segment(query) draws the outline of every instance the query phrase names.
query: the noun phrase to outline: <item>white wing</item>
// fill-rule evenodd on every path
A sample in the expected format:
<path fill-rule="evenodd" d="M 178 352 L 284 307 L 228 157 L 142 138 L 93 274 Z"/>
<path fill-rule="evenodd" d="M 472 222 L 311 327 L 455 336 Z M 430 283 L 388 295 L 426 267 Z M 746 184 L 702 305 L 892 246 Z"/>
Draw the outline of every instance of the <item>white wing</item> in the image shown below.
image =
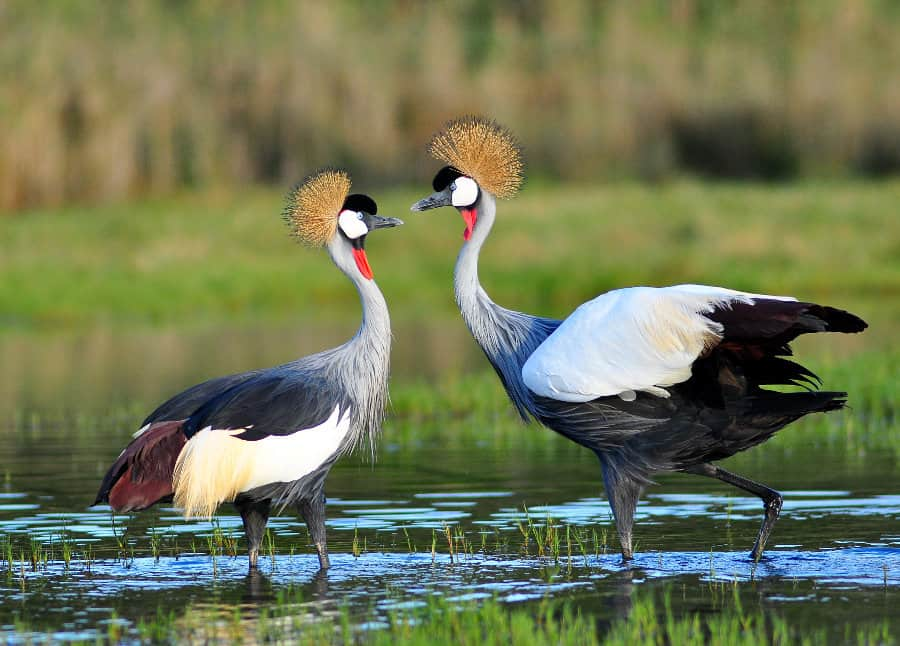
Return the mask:
<path fill-rule="evenodd" d="M 790 300 L 794 298 L 745 293 L 723 288 L 698 285 L 680 285 L 666 288 L 637 287 L 611 291 L 581 305 L 536 349 L 523 366 L 522 375 L 525 385 L 537 395 L 570 402 L 582 402 L 605 396 L 618 395 L 624 399 L 634 399 L 636 390 L 668 397 L 667 387 L 690 379 L 692 364 L 703 352 L 720 341 L 721 325 L 702 315 L 735 302 L 752 303 L 755 298 Z"/>

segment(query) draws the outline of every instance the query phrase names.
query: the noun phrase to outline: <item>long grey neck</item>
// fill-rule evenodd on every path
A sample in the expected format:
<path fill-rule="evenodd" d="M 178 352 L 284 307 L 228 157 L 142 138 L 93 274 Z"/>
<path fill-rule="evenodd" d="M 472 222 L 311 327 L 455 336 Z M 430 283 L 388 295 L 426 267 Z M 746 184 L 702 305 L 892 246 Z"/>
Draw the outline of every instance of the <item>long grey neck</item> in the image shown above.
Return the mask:
<path fill-rule="evenodd" d="M 350 451 L 367 442 L 374 456 L 375 444 L 384 416 L 384 410 L 387 399 L 391 339 L 390 320 L 387 305 L 381 292 L 374 280 L 363 277 L 356 265 L 350 244 L 338 234 L 328 245 L 329 254 L 340 270 L 350 278 L 358 290 L 363 310 L 362 323 L 356 334 L 348 342 L 330 352 L 328 372 L 340 390 L 349 398 L 352 417 L 350 431 L 341 451 Z"/>
<path fill-rule="evenodd" d="M 469 240 L 464 243 L 459 253 L 454 270 L 454 285 L 456 300 L 465 322 L 479 344 L 483 346 L 481 335 L 486 332 L 484 325 L 491 309 L 496 306 L 480 284 L 478 273 L 478 262 L 481 249 L 493 226 L 496 214 L 496 200 L 489 194 L 483 191 L 477 207 L 477 220 Z"/>
<path fill-rule="evenodd" d="M 521 416 L 526 420 L 535 413 L 531 394 L 522 381 L 521 370 L 526 360 L 551 332 L 558 326 L 559 322 L 505 309 L 493 302 L 481 285 L 478 276 L 478 261 L 481 249 L 494 223 L 496 214 L 496 201 L 493 195 L 482 190 L 481 197 L 476 205 L 477 212 L 476 223 L 469 240 L 464 243 L 456 262 L 454 274 L 454 284 L 456 300 L 466 325 L 494 368 Z"/>

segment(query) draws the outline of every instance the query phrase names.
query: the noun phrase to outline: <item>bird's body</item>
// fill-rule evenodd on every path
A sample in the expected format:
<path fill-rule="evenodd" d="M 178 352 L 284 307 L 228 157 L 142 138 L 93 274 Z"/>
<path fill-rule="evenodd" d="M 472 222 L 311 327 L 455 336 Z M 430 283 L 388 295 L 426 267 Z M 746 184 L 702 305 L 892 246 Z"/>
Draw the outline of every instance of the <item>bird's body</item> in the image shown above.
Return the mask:
<path fill-rule="evenodd" d="M 661 288 L 637 287 L 611 291 L 583 304 L 562 322 L 508 310 L 492 302 L 478 280 L 478 257 L 496 217 L 496 199 L 482 183 L 472 188 L 489 155 L 490 137 L 473 134 L 494 128 L 493 138 L 508 137 L 508 133 L 476 119 L 452 122 L 436 139 L 453 154 L 437 155 L 449 165 L 435 177 L 435 193 L 412 207 L 417 211 L 452 204 L 459 209 L 467 226 L 454 274 L 455 296 L 465 323 L 491 363 L 523 420 L 534 419 L 597 454 L 625 558 L 632 557 L 631 537 L 634 511 L 641 493 L 657 472 L 684 471 L 717 478 L 762 497 L 767 513 L 752 555 L 759 558 L 781 506 L 781 496 L 767 487 L 728 472 L 710 463 L 765 441 L 785 425 L 808 413 L 840 409 L 846 393 L 814 391 L 818 380 L 812 372 L 785 358 L 791 354 L 789 344 L 798 334 L 827 331 L 858 332 L 865 328 L 864 321 L 846 312 L 785 297 L 753 294 L 695 284 Z M 801 392 L 777 392 L 764 385 L 804 386 Z M 467 147 L 476 149 L 472 163 L 467 156 Z M 456 199 L 459 189 L 467 194 L 466 200 Z"/>
<path fill-rule="evenodd" d="M 324 482 L 331 467 L 340 456 L 368 442 L 372 449 L 381 424 L 386 399 L 391 335 L 388 311 L 382 294 L 372 279 L 359 238 L 348 238 L 343 227 L 324 243 L 333 261 L 356 285 L 363 306 L 363 322 L 356 335 L 343 345 L 276 367 L 217 378 L 194 386 L 168 400 L 149 415 L 131 443 L 109 469 L 97 495 L 97 502 L 108 502 L 115 511 L 138 511 L 161 501 L 173 501 L 189 515 L 211 516 L 222 502 L 233 502 L 243 517 L 253 568 L 271 508 L 296 507 L 307 523 L 323 568 L 328 566 L 324 519 Z M 370 228 L 395 225 L 400 221 L 374 216 L 374 201 L 363 215 Z"/>

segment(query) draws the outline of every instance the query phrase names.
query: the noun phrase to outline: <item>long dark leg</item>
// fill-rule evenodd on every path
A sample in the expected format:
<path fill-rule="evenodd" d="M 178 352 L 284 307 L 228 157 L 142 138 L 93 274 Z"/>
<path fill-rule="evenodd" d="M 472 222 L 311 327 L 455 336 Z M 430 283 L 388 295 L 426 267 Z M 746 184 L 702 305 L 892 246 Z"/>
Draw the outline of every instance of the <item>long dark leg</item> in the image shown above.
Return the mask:
<path fill-rule="evenodd" d="M 316 547 L 320 564 L 320 568 L 324 570 L 330 567 L 330 563 L 327 550 L 325 520 L 325 496 L 319 492 L 312 500 L 303 500 L 298 503 L 298 511 L 304 519 L 307 525 L 312 540 Z"/>
<path fill-rule="evenodd" d="M 249 565 L 251 570 L 257 567 L 259 550 L 264 534 L 270 511 L 270 500 L 260 500 L 238 499 L 234 503 L 241 515 L 248 543 Z"/>
<path fill-rule="evenodd" d="M 629 560 L 633 559 L 632 540 L 632 530 L 636 506 L 644 487 L 617 468 L 616 464 L 610 460 L 601 457 L 601 462 L 605 487 L 609 503 L 612 509 L 621 546 L 623 560 Z"/>
<path fill-rule="evenodd" d="M 730 472 L 713 464 L 705 463 L 690 468 L 685 471 L 718 479 L 759 497 L 763 501 L 765 513 L 763 521 L 756 541 L 751 552 L 751 556 L 754 560 L 758 560 L 764 551 L 765 545 L 782 508 L 783 499 L 780 493 L 764 485 Z"/>

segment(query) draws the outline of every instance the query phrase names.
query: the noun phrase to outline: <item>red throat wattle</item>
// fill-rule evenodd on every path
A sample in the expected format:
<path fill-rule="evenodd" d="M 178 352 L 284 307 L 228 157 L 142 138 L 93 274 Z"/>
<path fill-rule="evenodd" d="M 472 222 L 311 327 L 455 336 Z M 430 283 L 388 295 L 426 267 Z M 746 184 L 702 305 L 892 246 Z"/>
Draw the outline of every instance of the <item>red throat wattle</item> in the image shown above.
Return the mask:
<path fill-rule="evenodd" d="M 466 227 L 463 234 L 464 240 L 468 241 L 470 238 L 477 219 L 477 213 L 476 209 L 473 208 L 469 209 L 461 209 L 460 212 L 464 220 Z"/>
<path fill-rule="evenodd" d="M 372 270 L 368 262 L 366 254 L 364 249 L 359 249 L 353 248 L 353 255 L 360 273 L 367 279 L 373 279 L 373 275 Z"/>

